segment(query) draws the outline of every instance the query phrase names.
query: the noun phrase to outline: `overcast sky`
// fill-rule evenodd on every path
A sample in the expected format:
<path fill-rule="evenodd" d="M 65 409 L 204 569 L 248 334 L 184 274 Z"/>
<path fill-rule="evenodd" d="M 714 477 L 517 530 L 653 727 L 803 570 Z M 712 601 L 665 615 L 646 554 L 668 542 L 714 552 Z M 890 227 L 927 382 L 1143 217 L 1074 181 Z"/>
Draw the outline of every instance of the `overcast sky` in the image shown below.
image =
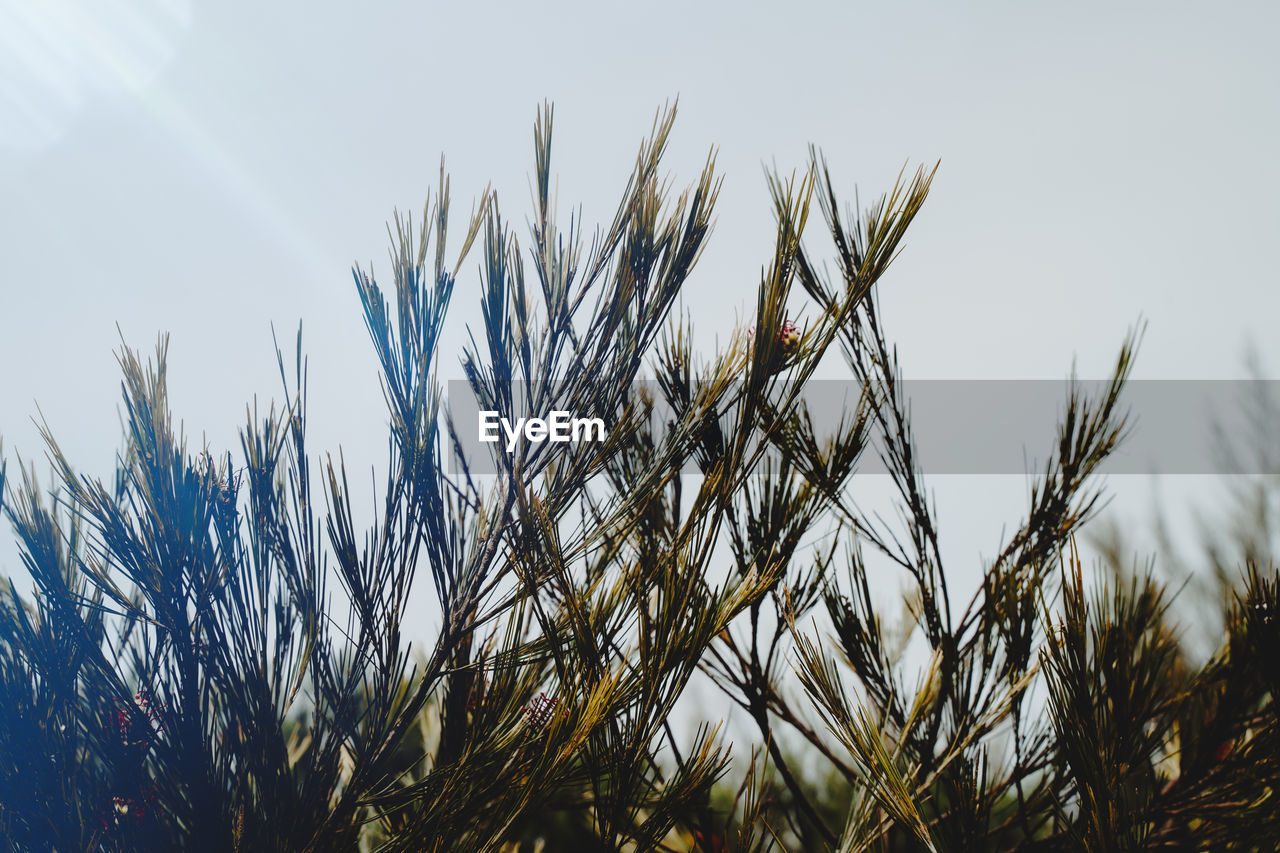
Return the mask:
<path fill-rule="evenodd" d="M 708 348 L 751 308 L 773 228 L 761 163 L 801 168 L 810 142 L 824 149 L 850 201 L 856 184 L 865 202 L 889 188 L 902 165 L 942 162 L 931 196 L 880 293 L 908 378 L 1063 378 L 1075 358 L 1084 377 L 1104 377 L 1126 330 L 1142 316 L 1149 321 L 1135 376 L 1196 379 L 1242 377 L 1245 342 L 1255 341 L 1268 368 L 1280 364 L 1280 345 L 1270 332 L 1279 302 L 1272 253 L 1279 222 L 1278 4 L 1176 4 L 515 3 L 384 4 L 154 0 L 0 0 L 0 430 L 7 458 L 42 456 L 32 418 L 38 405 L 74 464 L 104 475 L 119 444 L 118 326 L 128 344 L 150 352 L 158 332 L 170 332 L 170 400 L 195 441 L 233 447 L 247 399 L 278 397 L 270 324 L 288 341 L 302 320 L 312 374 L 312 448 L 343 449 L 353 469 L 366 471 L 385 454 L 385 416 L 350 270 L 355 261 L 386 273 L 386 222 L 395 208 L 419 212 L 444 154 L 459 220 L 490 181 L 509 220 L 528 216 L 533 116 L 542 99 L 554 101 L 561 209 L 581 203 L 587 222 L 608 221 L 654 111 L 678 95 L 680 107 L 667 165 L 675 185 L 690 183 L 713 145 L 725 180 L 713 237 L 684 301 Z M 937 478 L 949 543 L 975 568 L 1024 506 L 1025 477 Z M 440 365 L 440 379 L 457 378 L 462 324 L 476 315 L 475 265 L 469 263 Z M 1137 501 L 1150 486 L 1138 478 L 1113 478 L 1113 491 Z M 0 538 L 0 575 L 18 568 L 8 534 Z"/>

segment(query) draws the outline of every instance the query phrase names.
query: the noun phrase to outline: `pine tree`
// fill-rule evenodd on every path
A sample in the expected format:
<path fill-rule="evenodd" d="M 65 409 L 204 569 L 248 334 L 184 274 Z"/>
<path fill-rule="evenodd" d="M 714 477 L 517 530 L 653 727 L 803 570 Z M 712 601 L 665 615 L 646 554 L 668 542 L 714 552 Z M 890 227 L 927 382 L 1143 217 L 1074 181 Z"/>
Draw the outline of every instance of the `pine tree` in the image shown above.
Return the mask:
<path fill-rule="evenodd" d="M 172 424 L 163 337 L 151 359 L 123 348 L 125 442 L 111 483 L 80 475 L 45 429 L 54 482 L 44 489 L 29 466 L 0 488 L 35 594 L 23 595 L 12 581 L 0 602 L 0 836 L 17 850 L 964 850 L 1264 849 L 1277 836 L 1275 683 L 1265 662 L 1277 654 L 1275 571 L 1257 565 L 1224 612 L 1229 635 L 1220 653 L 1201 667 L 1188 662 L 1167 619 L 1170 592 L 1150 576 L 1087 590 L 1071 540 L 1099 503 L 1090 477 L 1125 434 L 1120 400 L 1137 339 L 1123 343 L 1108 391 L 1091 401 L 1073 384 L 1053 451 L 1021 525 L 974 590 L 950 589 L 919 463 L 900 368 L 877 309 L 876 290 L 928 193 L 933 172 L 918 170 L 862 215 L 846 214 L 820 155 L 798 179 L 770 174 L 777 230 L 751 322 L 709 359 L 694 351 L 692 326 L 675 308 L 708 238 L 720 183 L 712 155 L 697 180 L 674 200 L 658 171 L 675 110 L 661 112 L 641 149 L 614 219 L 586 245 L 580 221 L 559 227 L 552 198 L 551 108 L 536 121 L 534 210 L 525 247 L 487 191 L 459 230 L 452 222 L 446 176 L 418 219 L 395 217 L 389 287 L 357 267 L 354 282 L 382 375 L 390 448 L 376 519 L 360 526 L 342 456 L 317 455 L 307 443 L 307 371 L 300 331 L 290 360 L 276 347 L 284 403 L 249 415 L 238 449 L 193 446 Z M 527 442 L 477 458 L 436 374 L 440 336 L 465 259 L 479 255 L 482 320 L 463 356 L 468 391 L 479 408 L 509 419 L 551 411 L 590 412 L 609 424 L 604 442 Z M 743 710 L 760 735 L 749 759 L 729 742 L 714 708 L 692 732 L 672 724 L 673 707 L 700 672 Z M 804 406 L 803 385 L 826 356 L 842 355 L 862 396 L 830 434 L 819 432 Z M 897 530 L 857 507 L 847 487 L 873 447 L 879 447 L 903 509 Z M 894 563 L 912 583 L 901 614 L 878 605 L 863 550 Z M 411 651 L 405 635 L 414 584 L 431 589 L 441 627 L 425 650 Z M 834 277 L 803 240 L 815 203 L 834 247 Z M 901 660 L 908 636 L 923 637 L 931 662 L 912 680 Z M 802 765 L 799 743 L 831 770 L 821 791 Z"/>

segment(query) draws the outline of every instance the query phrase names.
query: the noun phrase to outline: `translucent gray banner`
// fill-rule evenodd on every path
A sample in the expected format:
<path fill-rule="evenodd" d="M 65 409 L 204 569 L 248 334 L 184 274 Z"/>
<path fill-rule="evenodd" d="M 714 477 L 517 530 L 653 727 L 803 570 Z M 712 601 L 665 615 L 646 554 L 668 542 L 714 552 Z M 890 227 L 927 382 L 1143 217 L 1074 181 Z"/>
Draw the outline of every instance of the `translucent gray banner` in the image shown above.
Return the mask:
<path fill-rule="evenodd" d="M 1124 387 L 1119 408 L 1130 427 L 1127 438 L 1102 466 L 1102 474 L 1280 474 L 1280 380 L 1133 380 Z M 1024 474 L 1041 472 L 1057 443 L 1058 425 L 1066 408 L 1069 384 L 1066 380 L 907 380 L 901 386 L 909 408 L 918 461 L 926 474 Z M 546 405 L 546 411 L 529 411 L 523 387 L 514 389 L 516 402 L 504 428 L 495 415 L 483 416 L 466 381 L 448 382 L 448 403 L 472 473 L 497 473 L 497 457 L 513 442 L 550 442 L 564 448 L 595 434 L 589 421 L 599 418 L 606 432 L 615 427 L 610 413 L 573 411 L 565 404 Z M 805 384 L 800 395 L 819 438 L 835 431 L 857 406 L 863 390 L 857 382 L 840 380 L 815 380 Z M 672 416 L 655 381 L 636 382 L 635 392 L 643 390 L 656 402 L 652 423 L 659 442 Z M 886 473 L 873 430 L 872 444 L 862 456 L 858 473 Z M 1080 380 L 1077 384 L 1086 401 L 1102 401 L 1109 382 Z M 520 417 L 547 420 L 542 427 L 527 422 L 518 430 Z M 481 426 L 486 426 L 494 441 L 481 441 Z"/>

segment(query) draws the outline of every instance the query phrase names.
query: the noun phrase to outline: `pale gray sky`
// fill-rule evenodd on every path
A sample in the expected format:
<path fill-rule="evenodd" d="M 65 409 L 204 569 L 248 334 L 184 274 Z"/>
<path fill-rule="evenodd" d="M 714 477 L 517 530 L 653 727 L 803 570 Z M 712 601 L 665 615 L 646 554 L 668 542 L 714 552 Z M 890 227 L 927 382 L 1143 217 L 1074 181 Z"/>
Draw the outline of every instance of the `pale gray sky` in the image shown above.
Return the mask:
<path fill-rule="evenodd" d="M 677 186 L 692 181 L 712 145 L 725 178 L 716 232 L 684 299 L 708 345 L 754 303 L 754 288 L 773 242 L 761 162 L 800 168 L 810 141 L 823 147 L 851 199 L 855 181 L 865 202 L 888 188 L 903 163 L 943 161 L 933 191 L 881 293 L 884 312 L 910 378 L 1060 378 L 1077 358 L 1082 376 L 1104 376 L 1126 329 L 1142 315 L 1150 322 L 1135 375 L 1148 378 L 1240 377 L 1245 340 L 1255 339 L 1267 365 L 1280 364 L 1280 346 L 1268 332 L 1279 302 L 1270 250 L 1280 222 L 1277 158 L 1280 6 L 1270 3 L 875 4 L 791 3 L 378 4 L 156 0 L 0 0 L 0 431 L 9 459 L 43 453 L 31 418 L 38 403 L 73 462 L 105 475 L 118 442 L 117 322 L 130 345 L 149 351 L 159 330 L 171 332 L 170 391 L 176 416 L 218 447 L 234 446 L 246 399 L 279 397 L 269 323 L 288 341 L 302 318 L 312 371 L 312 448 L 344 449 L 354 471 L 365 472 L 385 454 L 384 411 L 349 269 L 354 260 L 387 271 L 385 223 L 394 208 L 419 211 L 444 153 L 459 219 L 491 180 L 510 220 L 526 218 L 535 107 L 554 101 L 561 206 L 582 203 L 588 223 L 608 219 L 654 110 L 678 94 L 681 107 L 667 164 Z M 1023 506 L 1025 478 L 937 478 L 945 533 L 973 566 Z M 443 349 L 441 379 L 460 378 L 455 353 L 477 297 L 473 274 L 456 291 L 457 323 Z M 1114 491 L 1145 499 L 1149 486 L 1142 478 L 1113 478 Z M 0 575 L 18 568 L 8 533 L 0 536 Z"/>

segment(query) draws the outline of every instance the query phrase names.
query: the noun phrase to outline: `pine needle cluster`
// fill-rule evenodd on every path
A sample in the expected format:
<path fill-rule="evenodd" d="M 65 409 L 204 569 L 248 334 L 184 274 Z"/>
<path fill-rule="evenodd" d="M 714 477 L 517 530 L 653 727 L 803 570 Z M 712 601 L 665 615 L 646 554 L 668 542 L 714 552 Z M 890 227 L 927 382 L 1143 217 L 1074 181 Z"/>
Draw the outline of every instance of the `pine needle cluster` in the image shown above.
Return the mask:
<path fill-rule="evenodd" d="M 676 306 L 710 234 L 720 184 L 713 153 L 695 183 L 674 198 L 659 170 L 675 110 L 661 112 L 640 150 L 614 219 L 585 242 L 582 222 L 558 223 L 552 188 L 550 107 L 535 124 L 534 210 L 524 243 L 487 191 L 459 229 L 453 223 L 446 176 L 418 219 L 395 217 L 389 286 L 357 268 L 354 281 L 378 363 L 387 412 L 388 456 L 373 520 L 360 522 L 344 462 L 308 446 L 307 371 L 300 331 L 292 360 L 276 348 L 284 403 L 248 413 L 238 449 L 194 447 L 172 423 L 163 338 L 152 358 L 122 349 L 125 443 L 109 483 L 80 474 L 45 430 L 53 483 L 43 488 L 29 465 L 0 487 L 35 592 L 24 596 L 11 580 L 0 601 L 0 839 L 14 850 L 407 851 L 570 850 L 1263 850 L 1280 837 L 1275 659 L 1280 653 L 1275 569 L 1252 563 L 1223 611 L 1225 638 L 1207 663 L 1191 663 L 1169 616 L 1170 591 L 1152 576 L 1086 582 L 1072 539 L 1100 501 L 1093 474 L 1126 433 L 1121 398 L 1137 339 L 1123 342 L 1107 392 L 1089 400 L 1074 385 L 1024 519 L 973 590 L 949 589 L 934 507 L 927 497 L 896 351 L 888 342 L 874 295 L 928 193 L 933 171 L 917 170 L 865 213 L 846 212 L 820 155 L 798 179 L 769 174 L 777 229 L 751 321 L 707 360 Z M 466 383 L 479 406 L 510 418 L 557 410 L 597 414 L 610 425 L 606 442 L 525 443 L 481 461 L 468 450 L 437 374 L 438 346 L 465 259 L 478 257 L 482 318 L 463 355 Z M 800 390 L 826 357 L 843 359 L 861 395 L 830 432 L 815 427 Z M 850 482 L 869 453 L 881 455 L 902 509 L 893 525 L 857 506 Z M 758 737 L 736 745 L 717 706 L 689 728 L 672 713 L 699 678 L 740 709 Z M 407 641 L 411 590 L 427 584 L 440 628 L 422 649 Z M 832 246 L 831 271 L 803 239 L 816 208 Z M 886 605 L 884 578 L 903 577 L 909 593 Z M 820 786 L 802 751 L 829 771 Z"/>

